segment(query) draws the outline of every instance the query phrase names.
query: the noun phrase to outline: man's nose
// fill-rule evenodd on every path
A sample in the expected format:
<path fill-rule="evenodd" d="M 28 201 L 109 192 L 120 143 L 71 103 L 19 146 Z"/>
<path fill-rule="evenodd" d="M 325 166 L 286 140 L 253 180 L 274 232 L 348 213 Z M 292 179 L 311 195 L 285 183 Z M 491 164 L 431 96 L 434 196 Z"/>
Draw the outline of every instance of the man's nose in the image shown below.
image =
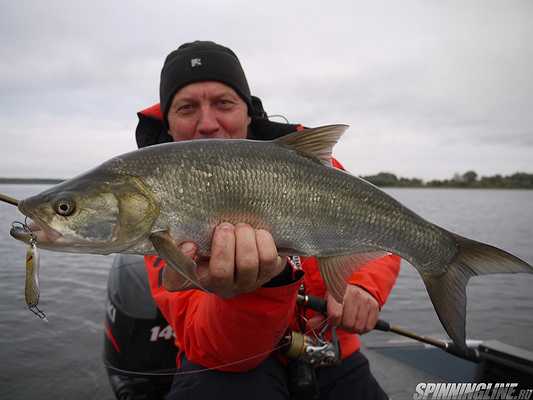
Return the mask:
<path fill-rule="evenodd" d="M 210 137 L 216 135 L 220 129 L 220 125 L 216 117 L 216 114 L 210 107 L 206 107 L 201 109 L 200 115 L 197 127 L 197 135 L 201 137 Z"/>

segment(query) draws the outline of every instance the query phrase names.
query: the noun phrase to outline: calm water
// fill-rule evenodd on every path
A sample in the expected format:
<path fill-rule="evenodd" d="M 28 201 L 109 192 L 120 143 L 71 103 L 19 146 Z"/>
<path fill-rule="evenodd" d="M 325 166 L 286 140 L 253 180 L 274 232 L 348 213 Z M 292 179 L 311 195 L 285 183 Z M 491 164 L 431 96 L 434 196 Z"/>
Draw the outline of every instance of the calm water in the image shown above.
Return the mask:
<path fill-rule="evenodd" d="M 14 207 L 0 203 L 0 399 L 113 399 L 102 363 L 103 322 L 107 275 L 113 256 L 92 256 L 41 252 L 41 305 L 48 315 L 49 323 L 42 322 L 26 309 L 24 301 L 24 268 L 25 246 L 9 237 L 10 222 L 21 217 Z M 533 264 L 533 191 L 395 189 L 388 192 L 406 205 L 428 219 L 462 235 L 502 247 Z M 533 350 L 533 275 L 510 275 L 488 276 L 473 279 L 468 288 L 468 310 L 467 331 L 469 338 L 484 339 L 495 339 Z M 433 310 L 421 281 L 413 267 L 404 263 L 398 282 L 383 312 L 382 317 L 422 334 L 444 337 L 444 332 Z M 42 191 L 46 186 L 0 185 L 0 192 L 19 198 Z M 396 338 L 390 334 L 372 333 L 365 336 L 366 343 L 373 344 Z M 374 370 L 385 366 L 373 365 Z"/>

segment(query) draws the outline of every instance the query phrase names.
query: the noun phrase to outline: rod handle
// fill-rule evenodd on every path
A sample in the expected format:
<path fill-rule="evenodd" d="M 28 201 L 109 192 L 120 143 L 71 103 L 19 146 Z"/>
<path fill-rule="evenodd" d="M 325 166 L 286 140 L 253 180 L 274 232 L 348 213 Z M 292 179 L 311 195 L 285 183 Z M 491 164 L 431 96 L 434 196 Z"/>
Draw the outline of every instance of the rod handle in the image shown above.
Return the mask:
<path fill-rule="evenodd" d="M 389 332 L 390 330 L 390 323 L 386 321 L 379 319 L 378 320 L 374 328 L 374 330 L 377 330 L 385 332 Z"/>

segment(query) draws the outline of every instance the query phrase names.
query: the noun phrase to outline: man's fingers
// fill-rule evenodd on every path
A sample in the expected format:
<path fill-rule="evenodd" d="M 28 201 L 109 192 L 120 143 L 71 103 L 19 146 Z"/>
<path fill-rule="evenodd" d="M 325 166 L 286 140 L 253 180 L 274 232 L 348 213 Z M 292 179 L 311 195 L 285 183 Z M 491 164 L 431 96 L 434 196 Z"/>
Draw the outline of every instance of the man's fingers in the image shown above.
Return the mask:
<path fill-rule="evenodd" d="M 369 316 L 367 321 L 367 325 L 365 328 L 365 332 L 368 332 L 374 329 L 377 323 L 377 321 L 379 317 L 379 305 L 377 310 L 370 309 Z"/>
<path fill-rule="evenodd" d="M 197 258 L 197 246 L 190 242 L 182 243 L 180 249 L 185 255 L 192 257 L 197 262 L 196 275 L 201 285 L 223 297 L 231 297 L 241 293 L 251 292 L 281 272 L 286 264 L 286 258 L 279 257 L 272 235 L 268 232 L 263 230 L 256 230 L 247 224 L 240 223 L 235 226 L 229 223 L 222 223 L 215 228 L 211 244 L 211 254 L 208 260 Z M 171 271 L 167 275 L 168 286 L 180 284 L 181 278 Z"/>
<path fill-rule="evenodd" d="M 379 313 L 379 305 L 373 296 L 360 287 L 352 285 L 348 285 L 343 301 L 344 306 L 342 322 L 342 327 L 351 332 L 355 332 L 361 334 L 365 333 L 373 329 L 377 321 Z"/>
<path fill-rule="evenodd" d="M 334 297 L 329 294 L 328 293 L 327 300 L 327 313 L 333 325 L 337 326 L 341 324 L 341 322 L 343 311 L 343 305 L 337 302 Z"/>
<path fill-rule="evenodd" d="M 279 256 L 277 250 L 273 237 L 268 231 L 260 229 L 255 232 L 256 245 L 258 250 L 259 264 L 258 280 L 262 284 L 266 283 L 281 272 L 285 267 L 286 263 L 286 259 Z"/>
<path fill-rule="evenodd" d="M 182 242 L 178 247 L 179 250 L 185 255 L 196 261 L 197 257 L 197 247 L 195 243 L 193 242 Z"/>
<path fill-rule="evenodd" d="M 360 334 L 365 333 L 367 332 L 366 328 L 368 320 L 369 314 L 369 308 L 368 303 L 364 302 L 358 307 L 358 312 L 356 316 L 354 324 L 352 326 L 353 331 L 354 331 Z"/>
<path fill-rule="evenodd" d="M 235 288 L 240 292 L 244 292 L 251 291 L 255 289 L 258 276 L 259 264 L 259 256 L 256 241 L 256 231 L 249 225 L 240 223 L 235 226 L 235 236 L 236 240 L 235 251 L 235 262 L 236 266 L 235 271 Z"/>
<path fill-rule="evenodd" d="M 347 288 L 343 301 L 343 310 L 342 321 L 341 326 L 345 329 L 350 332 L 356 332 L 355 327 L 362 310 L 361 311 L 360 300 L 356 291 L 355 295 Z"/>
<path fill-rule="evenodd" d="M 216 291 L 224 291 L 231 290 L 234 285 L 235 250 L 235 230 L 234 226 L 228 223 L 223 223 L 215 228 L 211 248 L 211 257 L 209 261 L 209 286 Z"/>

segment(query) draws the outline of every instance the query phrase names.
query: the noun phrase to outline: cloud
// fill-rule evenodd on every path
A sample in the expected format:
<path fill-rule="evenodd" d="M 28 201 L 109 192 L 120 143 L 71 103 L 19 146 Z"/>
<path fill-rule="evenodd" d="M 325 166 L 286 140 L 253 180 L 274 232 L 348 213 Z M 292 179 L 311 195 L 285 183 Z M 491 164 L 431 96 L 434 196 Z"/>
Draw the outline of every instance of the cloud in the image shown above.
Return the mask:
<path fill-rule="evenodd" d="M 311 126 L 335 122 L 349 122 L 353 128 L 335 152 L 365 174 L 386 170 L 425 178 L 444 178 L 467 166 L 482 173 L 508 173 L 521 169 L 532 172 L 524 154 L 532 149 L 533 103 L 533 49 L 528 41 L 533 35 L 531 2 L 472 1 L 467 3 L 408 1 L 396 6 L 386 2 L 274 2 L 218 1 L 179 3 L 167 1 L 145 2 L 140 1 L 79 3 L 63 1 L 2 1 L 0 63 L 0 123 L 5 144 L 0 151 L 0 175 L 69 176 L 108 157 L 134 147 L 135 111 L 158 101 L 158 79 L 164 56 L 186 40 L 211 39 L 230 46 L 238 53 L 254 92 L 262 98 L 268 111 Z M 43 147 L 56 146 L 43 153 Z M 61 149 L 62 143 L 70 150 Z"/>

